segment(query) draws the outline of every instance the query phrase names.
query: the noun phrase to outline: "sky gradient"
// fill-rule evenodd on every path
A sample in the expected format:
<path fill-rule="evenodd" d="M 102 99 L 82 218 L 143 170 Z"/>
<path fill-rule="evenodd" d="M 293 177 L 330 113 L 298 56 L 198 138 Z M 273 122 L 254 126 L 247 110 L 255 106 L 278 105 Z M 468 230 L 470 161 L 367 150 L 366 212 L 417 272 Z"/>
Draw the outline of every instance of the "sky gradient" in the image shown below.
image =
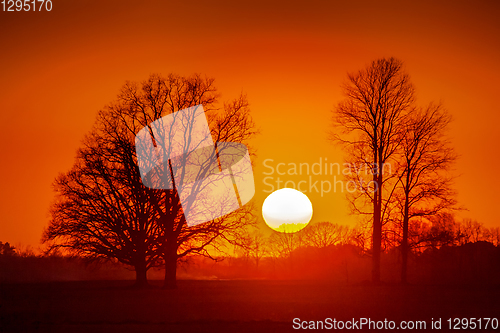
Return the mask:
<path fill-rule="evenodd" d="M 164 1 L 126 1 L 54 0 L 52 12 L 8 13 L 0 11 L 0 124 L 0 148 L 2 180 L 0 195 L 0 241 L 37 247 L 43 230 L 48 222 L 48 211 L 54 196 L 51 185 L 58 173 L 69 170 L 82 139 L 91 128 L 98 110 L 115 99 L 125 80 L 142 81 L 152 73 L 189 75 L 199 73 L 215 78 L 223 100 L 235 98 L 242 92 L 247 94 L 260 135 L 251 142 L 258 152 L 255 160 L 256 204 L 260 208 L 267 194 L 263 180 L 269 170 L 262 164 L 298 163 L 343 162 L 342 151 L 327 140 L 331 111 L 342 97 L 340 87 L 348 72 L 357 71 L 376 58 L 393 56 L 403 60 L 416 88 L 419 105 L 424 105 L 432 101 L 441 102 L 454 118 L 448 135 L 460 157 L 456 165 L 458 200 L 468 210 L 459 213 L 458 217 L 475 219 L 489 227 L 500 226 L 499 214 L 496 209 L 500 179 L 495 174 L 500 161 L 498 153 L 500 112 L 498 94 L 500 71 L 500 4 L 495 1 L 421 1 L 417 2 L 385 1 L 315 1 L 304 3 L 285 1 L 269 3 L 264 1 L 168 3 Z M 348 215 L 347 202 L 342 192 L 324 194 L 306 193 L 313 203 L 314 213 L 313 221 L 327 221 L 353 225 L 356 219 Z M 308 181 L 308 175 L 292 177 L 282 175 L 281 180 Z M 331 175 L 314 176 L 316 180 L 332 180 Z"/>

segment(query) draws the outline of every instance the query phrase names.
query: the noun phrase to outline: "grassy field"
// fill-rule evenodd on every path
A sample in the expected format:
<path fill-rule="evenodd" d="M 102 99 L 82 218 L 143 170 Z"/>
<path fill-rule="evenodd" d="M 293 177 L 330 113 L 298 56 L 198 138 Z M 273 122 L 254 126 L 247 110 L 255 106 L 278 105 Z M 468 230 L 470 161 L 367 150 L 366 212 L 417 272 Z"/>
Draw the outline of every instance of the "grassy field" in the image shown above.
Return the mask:
<path fill-rule="evenodd" d="M 209 281 L 181 280 L 177 290 L 165 290 L 155 287 L 144 290 L 129 289 L 130 281 L 105 281 L 59 282 L 23 284 L 1 284 L 0 289 L 0 332 L 260 332 L 294 331 L 292 321 L 295 317 L 304 320 L 324 320 L 329 317 L 344 320 L 367 318 L 374 320 L 410 321 L 425 320 L 428 324 L 427 331 L 437 331 L 430 328 L 431 319 L 442 318 L 443 330 L 447 329 L 447 318 L 469 318 L 500 317 L 500 287 L 423 285 L 342 285 L 311 281 Z"/>

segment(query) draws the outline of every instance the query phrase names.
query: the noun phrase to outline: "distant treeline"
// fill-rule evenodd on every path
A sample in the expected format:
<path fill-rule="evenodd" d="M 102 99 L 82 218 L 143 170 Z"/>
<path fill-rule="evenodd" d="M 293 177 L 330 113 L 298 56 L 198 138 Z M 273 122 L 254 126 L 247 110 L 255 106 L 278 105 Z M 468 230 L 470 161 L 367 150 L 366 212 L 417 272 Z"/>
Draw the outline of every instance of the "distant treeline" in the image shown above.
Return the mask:
<path fill-rule="evenodd" d="M 241 238 L 240 245 L 233 248 L 232 255 L 221 255 L 210 258 L 199 256 L 189 256 L 181 263 L 177 278 L 192 279 L 322 279 L 348 283 L 357 283 L 369 280 L 371 270 L 369 232 L 359 227 L 353 228 L 328 222 L 321 222 L 310 225 L 300 232 L 290 234 L 275 232 L 265 236 L 262 232 L 249 232 Z M 413 222 L 410 235 L 411 253 L 409 264 L 410 283 L 498 283 L 500 279 L 500 245 L 499 228 L 485 228 L 482 224 L 472 220 L 456 221 L 451 215 L 443 214 L 428 222 Z M 114 262 L 88 264 L 83 258 L 65 256 L 60 253 L 37 254 L 29 250 L 19 250 L 7 243 L 0 242 L 0 281 L 20 282 L 61 280 L 116 279 L 134 279 L 134 273 L 121 264 Z M 401 259 L 401 254 L 397 239 L 398 231 L 394 229 L 384 241 L 385 249 L 382 258 L 382 281 L 398 282 Z M 152 269 L 148 274 L 149 279 L 162 279 L 161 269 Z"/>
<path fill-rule="evenodd" d="M 25 282 L 58 281 L 95 280 L 120 279 L 133 279 L 135 274 L 123 265 L 111 262 L 101 263 L 90 263 L 80 258 L 72 256 L 66 256 L 57 252 L 36 254 L 31 248 L 21 249 L 17 249 L 8 243 L 0 242 L 0 282 Z"/>
<path fill-rule="evenodd" d="M 192 257 L 180 267 L 178 274 L 178 278 L 199 279 L 312 279 L 329 280 L 333 282 L 352 283 L 360 283 L 369 281 L 371 266 L 371 257 L 367 254 L 363 254 L 360 248 L 349 244 L 344 245 L 331 245 L 324 248 L 305 246 L 293 250 L 288 257 L 264 257 L 260 259 L 258 266 L 251 257 L 220 257 L 218 262 L 202 257 Z M 429 249 L 419 254 L 413 254 L 410 258 L 409 267 L 410 283 L 465 284 L 498 284 L 500 280 L 500 247 L 484 241 L 455 246 L 446 245 L 439 248 Z M 396 249 L 382 254 L 382 281 L 389 282 L 399 282 L 401 258 L 400 254 Z"/>
<path fill-rule="evenodd" d="M 183 265 L 179 276 L 213 278 L 223 278 L 328 279 L 350 283 L 362 282 L 369 280 L 371 268 L 371 249 L 369 228 L 356 227 L 352 228 L 328 222 L 322 222 L 308 226 L 302 232 L 287 234 L 274 232 L 268 237 L 259 232 L 248 234 L 239 248 L 235 248 L 235 255 L 223 257 L 217 263 L 205 258 L 193 257 Z M 429 220 L 416 220 L 410 225 L 409 242 L 411 251 L 409 261 L 409 283 L 500 283 L 500 228 L 487 228 L 477 221 L 470 220 L 456 221 L 451 214 L 441 214 Z M 401 230 L 395 225 L 384 234 L 382 260 L 382 281 L 398 282 L 400 277 L 401 257 L 400 245 Z"/>

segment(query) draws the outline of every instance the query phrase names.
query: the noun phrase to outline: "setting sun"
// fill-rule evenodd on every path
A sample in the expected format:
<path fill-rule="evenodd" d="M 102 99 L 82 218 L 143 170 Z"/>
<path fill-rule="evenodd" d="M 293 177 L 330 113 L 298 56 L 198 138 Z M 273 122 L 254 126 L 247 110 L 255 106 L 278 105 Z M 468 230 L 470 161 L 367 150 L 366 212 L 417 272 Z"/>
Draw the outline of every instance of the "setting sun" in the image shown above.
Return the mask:
<path fill-rule="evenodd" d="M 289 188 L 284 188 L 271 193 L 265 200 L 262 207 L 263 217 L 268 226 L 277 231 L 290 233 L 300 231 L 308 224 L 312 217 L 313 213 L 312 203 L 306 195 L 299 191 Z"/>

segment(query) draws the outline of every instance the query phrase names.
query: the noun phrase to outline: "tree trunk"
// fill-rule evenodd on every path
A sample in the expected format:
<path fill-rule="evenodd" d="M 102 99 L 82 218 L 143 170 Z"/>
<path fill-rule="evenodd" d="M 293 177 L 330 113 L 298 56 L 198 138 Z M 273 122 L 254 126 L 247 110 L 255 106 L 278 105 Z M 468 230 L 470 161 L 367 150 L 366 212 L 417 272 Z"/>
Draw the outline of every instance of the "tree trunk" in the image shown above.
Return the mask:
<path fill-rule="evenodd" d="M 147 279 L 147 269 L 145 249 L 146 248 L 145 235 L 144 231 L 140 230 L 135 236 L 137 242 L 137 246 L 135 254 L 134 263 L 135 263 L 134 267 L 136 272 L 136 279 L 134 287 L 139 288 L 144 288 L 149 286 Z"/>
<path fill-rule="evenodd" d="M 373 241 L 372 250 L 372 283 L 380 283 L 380 276 L 381 254 L 381 247 L 382 229 L 381 216 L 381 212 L 378 205 L 374 213 L 373 232 L 372 243 Z"/>
<path fill-rule="evenodd" d="M 164 289 L 176 289 L 177 287 L 176 279 L 177 259 L 177 249 L 173 247 L 167 247 L 167 251 L 165 254 L 165 270 Z"/>
<path fill-rule="evenodd" d="M 403 236 L 401 246 L 402 261 L 401 274 L 401 282 L 406 285 L 407 281 L 407 274 L 408 252 L 408 242 L 409 220 L 409 193 L 405 193 L 405 201 L 403 221 Z"/>
<path fill-rule="evenodd" d="M 139 288 L 144 288 L 149 286 L 149 284 L 147 278 L 147 271 L 145 262 L 141 262 L 141 263 L 136 265 L 135 268 L 136 276 L 136 280 L 134 286 L 134 287 Z"/>
<path fill-rule="evenodd" d="M 373 222 L 372 245 L 372 283 L 380 283 L 380 275 L 381 253 L 382 230 L 381 211 L 382 205 L 381 186 L 382 182 L 381 171 L 379 170 L 379 175 L 375 176 L 377 188 L 374 194 L 374 203 Z"/>

